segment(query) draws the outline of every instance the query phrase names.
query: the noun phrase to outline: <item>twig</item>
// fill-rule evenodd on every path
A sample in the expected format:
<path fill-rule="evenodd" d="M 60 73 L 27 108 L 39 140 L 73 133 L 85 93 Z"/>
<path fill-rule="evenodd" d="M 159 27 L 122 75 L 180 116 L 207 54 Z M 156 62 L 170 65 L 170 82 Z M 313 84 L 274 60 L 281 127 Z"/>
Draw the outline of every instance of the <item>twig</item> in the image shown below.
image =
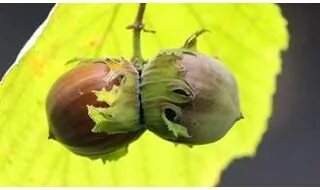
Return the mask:
<path fill-rule="evenodd" d="M 132 29 L 133 31 L 133 56 L 131 60 L 133 62 L 137 69 L 141 69 L 144 63 L 141 50 L 141 37 L 140 35 L 142 30 L 145 31 L 143 21 L 144 12 L 146 7 L 146 3 L 141 3 L 140 2 L 139 7 L 134 24 L 128 26 L 127 29 Z M 155 32 L 153 31 L 148 31 L 151 32 Z"/>

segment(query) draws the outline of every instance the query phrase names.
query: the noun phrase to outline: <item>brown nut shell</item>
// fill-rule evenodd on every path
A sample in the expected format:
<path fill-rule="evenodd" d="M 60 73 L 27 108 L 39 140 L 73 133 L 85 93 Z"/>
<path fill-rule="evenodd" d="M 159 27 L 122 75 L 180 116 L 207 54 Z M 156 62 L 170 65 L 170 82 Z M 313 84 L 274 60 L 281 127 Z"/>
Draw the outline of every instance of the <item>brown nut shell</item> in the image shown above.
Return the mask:
<path fill-rule="evenodd" d="M 47 116 L 49 124 L 49 137 L 58 141 L 63 144 L 76 154 L 87 156 L 95 156 L 107 153 L 126 145 L 138 138 L 143 133 L 140 131 L 127 133 L 113 134 L 112 135 L 104 133 L 94 133 L 90 130 L 94 127 L 94 123 L 88 115 L 87 105 L 92 105 L 96 107 L 109 107 L 109 105 L 103 102 L 98 102 L 96 95 L 91 91 L 104 88 L 109 91 L 111 90 L 113 85 L 119 85 L 119 79 L 115 79 L 112 81 L 105 81 L 104 79 L 110 70 L 104 63 L 95 63 L 93 64 L 83 64 L 73 69 L 66 73 L 57 80 L 51 89 L 47 97 L 46 108 Z"/>

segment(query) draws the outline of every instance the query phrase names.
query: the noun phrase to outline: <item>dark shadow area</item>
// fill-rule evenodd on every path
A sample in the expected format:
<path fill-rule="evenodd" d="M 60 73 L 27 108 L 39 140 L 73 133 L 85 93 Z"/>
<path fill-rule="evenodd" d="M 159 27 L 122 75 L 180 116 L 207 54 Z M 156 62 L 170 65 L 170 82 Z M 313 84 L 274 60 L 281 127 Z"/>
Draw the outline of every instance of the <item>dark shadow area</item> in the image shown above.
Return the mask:
<path fill-rule="evenodd" d="M 320 90 L 319 86 L 320 78 L 320 35 L 320 22 L 317 21 L 320 16 L 320 4 L 280 4 L 283 14 L 287 19 L 289 23 L 290 39 L 290 48 L 283 56 L 284 65 L 282 74 L 278 77 L 277 92 L 274 98 L 274 107 L 273 115 L 269 123 L 269 129 L 265 135 L 262 142 L 259 147 L 256 157 L 237 160 L 223 173 L 220 186 L 320 186 L 320 153 L 318 149 L 320 142 L 320 103 L 319 99 L 320 95 Z"/>
<path fill-rule="evenodd" d="M 43 4 L 21 3 L 9 4 L 0 3 L 0 50 L 1 54 L 0 59 L 0 73 L 1 79 L 5 72 L 12 64 L 15 60 L 18 54 L 26 42 L 32 35 L 34 32 L 44 20 L 53 6 L 53 4 Z"/>

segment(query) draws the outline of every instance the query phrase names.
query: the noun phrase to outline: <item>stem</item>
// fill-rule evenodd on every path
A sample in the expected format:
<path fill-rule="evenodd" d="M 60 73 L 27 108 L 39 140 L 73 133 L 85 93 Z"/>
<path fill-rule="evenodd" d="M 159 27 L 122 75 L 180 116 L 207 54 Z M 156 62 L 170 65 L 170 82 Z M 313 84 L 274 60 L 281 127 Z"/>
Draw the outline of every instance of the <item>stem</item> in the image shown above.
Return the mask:
<path fill-rule="evenodd" d="M 141 31 L 144 30 L 144 25 L 142 21 L 143 19 L 144 12 L 146 7 L 146 3 L 141 3 L 140 2 L 139 7 L 134 24 L 128 26 L 127 28 L 129 29 L 133 29 L 133 56 L 131 60 L 137 69 L 142 69 L 142 68 L 144 61 L 142 56 L 141 45 Z"/>
<path fill-rule="evenodd" d="M 199 30 L 194 33 L 186 40 L 184 46 L 183 44 L 183 48 L 188 49 L 192 49 L 196 51 L 197 39 L 199 36 L 206 32 L 210 32 L 210 30 L 206 29 L 203 29 Z"/>

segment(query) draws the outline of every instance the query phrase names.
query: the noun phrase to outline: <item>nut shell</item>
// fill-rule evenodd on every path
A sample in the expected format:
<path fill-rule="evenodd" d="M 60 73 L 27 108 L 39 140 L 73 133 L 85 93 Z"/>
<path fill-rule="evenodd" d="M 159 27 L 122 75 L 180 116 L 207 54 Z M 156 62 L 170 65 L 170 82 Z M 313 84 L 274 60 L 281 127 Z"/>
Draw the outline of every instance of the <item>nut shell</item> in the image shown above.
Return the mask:
<path fill-rule="evenodd" d="M 49 126 L 49 137 L 58 141 L 75 153 L 84 156 L 95 156 L 104 154 L 110 152 L 126 145 L 133 141 L 141 135 L 142 131 L 114 134 L 98 133 L 94 133 L 90 130 L 94 127 L 94 123 L 88 115 L 87 105 L 92 105 L 96 107 L 102 107 L 106 108 L 110 106 L 103 102 L 98 102 L 96 95 L 91 91 L 104 88 L 108 91 L 111 91 L 113 85 L 119 85 L 120 81 L 117 78 L 112 81 L 105 81 L 104 79 L 110 71 L 109 67 L 102 63 L 94 63 L 90 64 L 84 64 L 77 67 L 66 73 L 57 80 L 51 89 L 47 97 L 46 109 Z"/>
<path fill-rule="evenodd" d="M 240 111 L 237 83 L 235 78 L 231 72 L 219 61 L 197 52 L 183 52 L 183 49 L 162 51 L 146 65 L 142 73 L 142 81 L 141 85 L 142 99 L 146 128 L 162 138 L 170 141 L 192 145 L 212 143 L 222 138 L 237 121 L 243 117 Z"/>
<path fill-rule="evenodd" d="M 196 56 L 185 54 L 182 60 L 178 60 L 178 64 L 180 64 L 187 70 L 185 74 L 185 79 L 188 84 L 194 88 L 196 94 L 192 103 L 183 107 L 182 112 L 182 116 L 180 121 L 181 125 L 186 126 L 191 137 L 192 138 L 184 138 L 179 140 L 189 142 L 195 142 L 198 144 L 204 144 L 217 141 L 218 140 L 225 136 L 230 129 L 242 116 L 240 109 L 237 83 L 235 78 L 231 72 L 218 60 L 199 53 L 197 53 Z"/>

